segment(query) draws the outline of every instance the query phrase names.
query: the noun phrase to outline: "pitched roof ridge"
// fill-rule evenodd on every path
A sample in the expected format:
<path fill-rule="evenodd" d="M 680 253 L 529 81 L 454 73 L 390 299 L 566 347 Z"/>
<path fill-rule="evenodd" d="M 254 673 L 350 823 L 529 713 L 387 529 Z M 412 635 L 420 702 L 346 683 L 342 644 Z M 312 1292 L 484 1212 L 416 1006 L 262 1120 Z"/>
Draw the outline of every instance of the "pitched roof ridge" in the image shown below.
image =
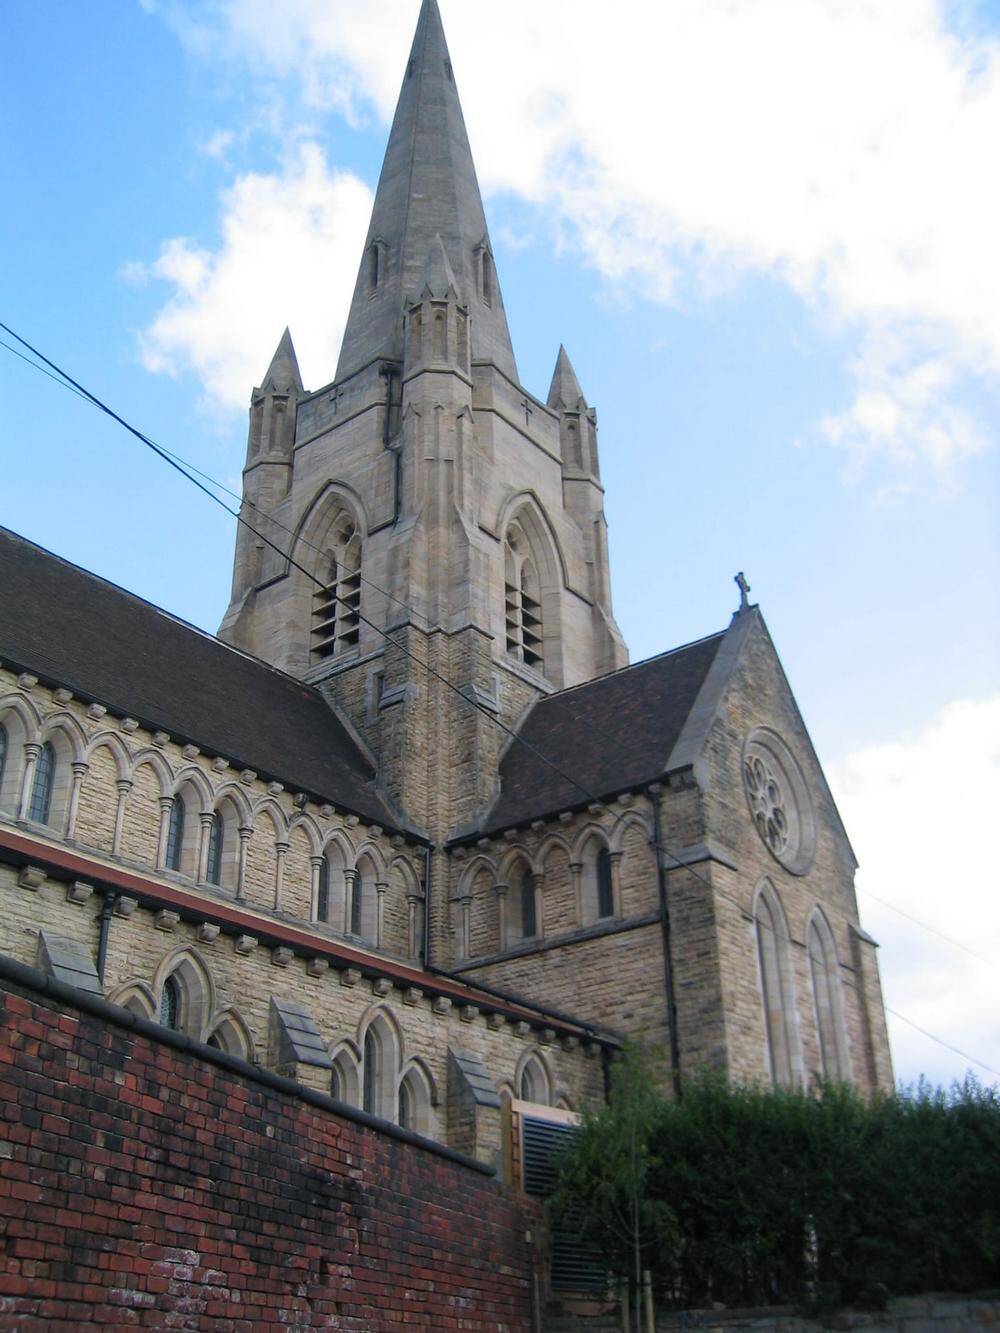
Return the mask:
<path fill-rule="evenodd" d="M 159 615 L 215 644 L 227 652 L 242 658 L 293 684 L 297 685 L 326 702 L 325 697 L 316 687 L 296 677 L 276 666 L 226 641 L 117 583 L 60 555 L 5 526 L 0 524 L 0 534 L 37 551 L 69 569 L 82 574 L 130 600 L 150 609 Z"/>
<path fill-rule="evenodd" d="M 558 700 L 566 695 L 594 684 L 633 672 L 680 653 L 700 646 L 713 640 L 723 638 L 728 632 L 728 628 L 715 632 L 633 663 L 629 663 L 623 666 L 547 695 L 538 700 L 536 704 L 543 704 L 549 700 Z"/>

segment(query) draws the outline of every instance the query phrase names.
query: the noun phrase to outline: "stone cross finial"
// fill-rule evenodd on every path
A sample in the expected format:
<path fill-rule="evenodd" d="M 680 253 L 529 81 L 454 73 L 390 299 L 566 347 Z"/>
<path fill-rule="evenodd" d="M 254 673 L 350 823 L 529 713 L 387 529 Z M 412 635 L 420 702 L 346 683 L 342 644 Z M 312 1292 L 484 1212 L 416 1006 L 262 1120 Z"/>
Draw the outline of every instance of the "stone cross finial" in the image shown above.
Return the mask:
<path fill-rule="evenodd" d="M 751 588 L 743 571 L 741 571 L 736 575 L 734 580 L 740 591 L 740 612 L 749 608 L 749 595 Z"/>

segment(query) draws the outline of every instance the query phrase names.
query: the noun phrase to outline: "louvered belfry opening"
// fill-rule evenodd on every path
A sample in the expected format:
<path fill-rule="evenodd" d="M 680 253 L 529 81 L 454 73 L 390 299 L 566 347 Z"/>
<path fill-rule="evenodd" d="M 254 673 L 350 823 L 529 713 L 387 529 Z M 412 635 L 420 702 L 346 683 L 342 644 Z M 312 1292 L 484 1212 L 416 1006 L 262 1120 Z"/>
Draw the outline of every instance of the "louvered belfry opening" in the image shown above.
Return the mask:
<path fill-rule="evenodd" d="M 357 648 L 360 640 L 361 578 L 362 542 L 353 518 L 346 513 L 335 523 L 330 547 L 327 552 L 324 584 L 313 595 L 311 655 L 315 664 Z"/>
<path fill-rule="evenodd" d="M 518 524 L 513 524 L 508 532 L 505 548 L 505 601 L 506 645 L 507 653 L 540 672 L 544 671 L 543 635 L 541 595 L 537 569 L 532 559 L 526 536 Z"/>

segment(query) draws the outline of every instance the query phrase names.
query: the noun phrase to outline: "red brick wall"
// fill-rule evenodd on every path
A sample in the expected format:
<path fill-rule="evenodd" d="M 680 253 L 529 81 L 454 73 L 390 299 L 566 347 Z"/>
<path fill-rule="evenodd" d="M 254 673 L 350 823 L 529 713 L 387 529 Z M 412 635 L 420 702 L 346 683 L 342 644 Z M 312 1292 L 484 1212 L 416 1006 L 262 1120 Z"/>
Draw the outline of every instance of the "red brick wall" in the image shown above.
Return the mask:
<path fill-rule="evenodd" d="M 152 1031 L 110 1023 L 104 1014 L 77 1008 L 23 984 L 0 980 L 0 1329 L 171 1328 L 217 1331 L 274 1328 L 481 1330 L 529 1333 L 532 1256 L 524 1233 L 538 1221 L 526 1203 L 467 1165 L 353 1121 L 311 1098 L 165 1043 Z"/>

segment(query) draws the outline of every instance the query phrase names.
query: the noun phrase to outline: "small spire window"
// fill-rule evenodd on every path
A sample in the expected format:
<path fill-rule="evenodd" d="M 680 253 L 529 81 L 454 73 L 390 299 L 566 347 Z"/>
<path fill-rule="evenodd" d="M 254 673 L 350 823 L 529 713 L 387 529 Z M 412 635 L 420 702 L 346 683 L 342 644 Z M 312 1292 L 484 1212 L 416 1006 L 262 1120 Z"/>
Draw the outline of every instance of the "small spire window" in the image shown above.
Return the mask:
<path fill-rule="evenodd" d="M 483 303 L 492 308 L 494 299 L 495 277 L 493 262 L 489 251 L 484 248 L 481 252 L 480 265 L 481 295 Z"/>
<path fill-rule="evenodd" d="M 325 583 L 313 595 L 311 655 L 315 664 L 357 648 L 360 641 L 361 575 L 362 541 L 353 518 L 345 512 L 335 524 L 327 557 Z"/>
<path fill-rule="evenodd" d="M 42 824 L 47 824 L 50 818 L 55 771 L 55 752 L 51 742 L 46 742 L 41 748 L 36 760 L 28 816 L 29 820 Z"/>
<path fill-rule="evenodd" d="M 380 245 L 374 241 L 368 250 L 368 280 L 370 293 L 376 292 L 380 283 L 382 258 Z"/>

